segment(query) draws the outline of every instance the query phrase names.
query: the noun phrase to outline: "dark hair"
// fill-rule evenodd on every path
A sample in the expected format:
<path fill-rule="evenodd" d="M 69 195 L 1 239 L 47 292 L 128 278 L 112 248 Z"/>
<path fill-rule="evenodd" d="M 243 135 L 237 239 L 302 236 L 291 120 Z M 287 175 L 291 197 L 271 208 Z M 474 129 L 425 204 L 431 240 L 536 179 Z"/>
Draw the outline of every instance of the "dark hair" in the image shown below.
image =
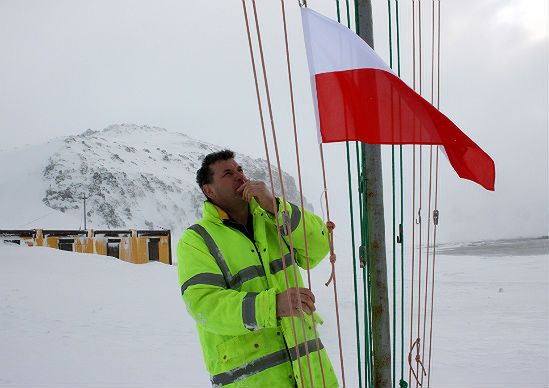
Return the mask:
<path fill-rule="evenodd" d="M 230 150 L 224 150 L 212 153 L 205 156 L 205 158 L 203 159 L 201 167 L 197 170 L 196 177 L 196 181 L 201 190 L 204 184 L 207 184 L 212 182 L 213 173 L 210 168 L 210 165 L 216 162 L 221 160 L 225 160 L 234 159 L 234 152 Z"/>

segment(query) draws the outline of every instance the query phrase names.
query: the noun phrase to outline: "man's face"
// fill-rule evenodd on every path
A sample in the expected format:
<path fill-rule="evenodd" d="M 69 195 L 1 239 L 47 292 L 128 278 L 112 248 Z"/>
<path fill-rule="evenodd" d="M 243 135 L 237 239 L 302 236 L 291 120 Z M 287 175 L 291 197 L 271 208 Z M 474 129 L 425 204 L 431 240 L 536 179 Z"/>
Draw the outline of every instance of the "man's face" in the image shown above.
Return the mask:
<path fill-rule="evenodd" d="M 209 166 L 210 170 L 212 173 L 212 182 L 203 186 L 203 191 L 213 202 L 222 207 L 224 206 L 230 206 L 244 202 L 241 194 L 236 191 L 241 185 L 247 181 L 241 166 L 233 159 L 228 160 L 221 160 L 214 163 Z"/>

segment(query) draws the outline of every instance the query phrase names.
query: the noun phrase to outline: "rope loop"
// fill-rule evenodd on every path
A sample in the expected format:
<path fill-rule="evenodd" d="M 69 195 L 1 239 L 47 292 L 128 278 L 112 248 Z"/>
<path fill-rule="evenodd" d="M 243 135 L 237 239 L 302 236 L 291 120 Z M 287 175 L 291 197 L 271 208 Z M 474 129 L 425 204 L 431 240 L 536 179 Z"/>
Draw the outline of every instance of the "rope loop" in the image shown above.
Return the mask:
<path fill-rule="evenodd" d="M 416 384 L 421 385 L 417 374 L 412 365 L 412 353 L 414 349 L 415 348 L 417 344 L 418 353 L 419 352 L 419 348 L 420 338 L 416 338 L 416 339 L 410 349 L 408 356 L 408 363 L 411 371 L 415 380 L 416 380 Z"/>
<path fill-rule="evenodd" d="M 420 350 L 420 343 L 421 341 L 419 337 L 417 337 L 412 346 L 408 355 L 408 363 L 410 367 L 410 371 L 411 371 L 416 381 L 416 385 L 422 386 L 422 381 L 421 383 L 418 375 L 414 369 L 412 365 L 412 354 L 415 346 L 416 348 L 416 353 L 415 360 L 417 364 L 422 367 L 421 368 L 422 376 L 426 376 L 427 374 L 420 356 L 419 354 Z M 400 381 L 403 382 L 403 380 Z"/>

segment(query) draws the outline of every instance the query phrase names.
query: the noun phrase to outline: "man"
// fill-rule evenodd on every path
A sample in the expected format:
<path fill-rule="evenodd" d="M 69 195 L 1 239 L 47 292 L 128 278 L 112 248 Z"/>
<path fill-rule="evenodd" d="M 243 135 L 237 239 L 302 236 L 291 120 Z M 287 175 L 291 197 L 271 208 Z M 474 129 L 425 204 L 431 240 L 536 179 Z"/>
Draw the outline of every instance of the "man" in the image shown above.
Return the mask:
<path fill-rule="evenodd" d="M 291 233 L 296 263 L 306 269 L 305 247 L 302 224 L 306 224 L 310 268 L 314 267 L 325 257 L 329 250 L 326 227 L 320 218 L 287 202 L 288 214 L 284 213 L 284 204 L 280 198 L 273 198 L 265 183 L 247 179 L 240 165 L 236 162 L 232 151 L 226 150 L 207 155 L 197 173 L 197 183 L 207 198 L 203 207 L 203 219 L 184 232 L 177 249 L 179 281 L 187 309 L 196 322 L 206 366 L 214 386 L 253 387 L 338 386 L 337 380 L 321 340 L 315 341 L 313 318 L 320 323 L 316 313 L 314 295 L 305 287 L 299 273 L 296 281 L 289 251 L 290 237 L 287 232 Z M 282 253 L 275 217 L 275 205 L 281 219 L 287 219 L 286 228 L 281 225 Z M 294 320 L 302 373 L 300 373 L 291 316 Z M 310 381 L 305 343 L 308 347 L 313 382 Z M 287 288 L 282 259 L 287 267 L 289 286 Z M 305 337 L 302 330 L 301 318 L 305 323 Z"/>

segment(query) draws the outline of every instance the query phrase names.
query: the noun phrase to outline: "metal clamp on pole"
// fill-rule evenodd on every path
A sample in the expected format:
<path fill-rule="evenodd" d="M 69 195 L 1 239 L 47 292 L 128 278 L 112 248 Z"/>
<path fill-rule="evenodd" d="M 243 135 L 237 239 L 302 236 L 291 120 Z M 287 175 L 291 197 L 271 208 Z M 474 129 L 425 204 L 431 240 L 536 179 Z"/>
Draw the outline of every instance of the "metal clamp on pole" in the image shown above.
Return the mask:
<path fill-rule="evenodd" d="M 399 231 L 397 237 L 396 235 L 396 239 L 397 243 L 402 244 L 403 240 L 403 228 L 402 224 L 399 224 Z"/>
<path fill-rule="evenodd" d="M 439 219 L 439 210 L 435 209 L 433 212 L 433 219 L 434 225 L 438 225 Z"/>
<path fill-rule="evenodd" d="M 366 246 L 362 245 L 359 248 L 359 253 L 360 267 L 365 269 L 366 265 L 367 256 L 366 251 Z"/>

